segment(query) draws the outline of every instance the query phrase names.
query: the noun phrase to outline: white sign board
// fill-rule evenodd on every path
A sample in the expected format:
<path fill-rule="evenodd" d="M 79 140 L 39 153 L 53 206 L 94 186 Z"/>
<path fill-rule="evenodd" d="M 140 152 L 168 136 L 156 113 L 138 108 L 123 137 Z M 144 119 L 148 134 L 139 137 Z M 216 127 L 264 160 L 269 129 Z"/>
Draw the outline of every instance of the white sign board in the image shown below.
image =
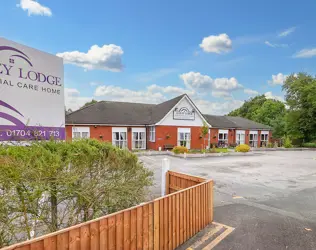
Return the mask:
<path fill-rule="evenodd" d="M 53 137 L 61 140 L 65 139 L 65 119 L 64 96 L 64 77 L 63 60 L 53 55 L 30 48 L 2 38 L 0 38 L 0 141 L 14 141 L 38 139 L 48 139 Z"/>
<path fill-rule="evenodd" d="M 175 108 L 175 110 L 173 112 L 173 119 L 176 120 L 195 120 L 195 111 L 193 110 L 189 110 L 189 109 L 185 107 L 180 107 L 182 108 Z"/>

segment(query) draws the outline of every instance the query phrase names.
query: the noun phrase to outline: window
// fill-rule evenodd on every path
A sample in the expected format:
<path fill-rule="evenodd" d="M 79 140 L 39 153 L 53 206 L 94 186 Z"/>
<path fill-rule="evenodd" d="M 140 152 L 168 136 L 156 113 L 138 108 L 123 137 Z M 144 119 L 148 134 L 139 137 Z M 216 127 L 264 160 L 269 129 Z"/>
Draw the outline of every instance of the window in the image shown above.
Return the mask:
<path fill-rule="evenodd" d="M 268 140 L 269 142 L 268 136 L 269 138 L 269 132 L 267 131 L 263 131 L 261 132 L 260 145 L 261 147 L 265 147 L 268 146 Z"/>
<path fill-rule="evenodd" d="M 146 137 L 145 132 L 133 132 L 133 143 L 132 148 L 135 149 L 146 149 L 146 139 L 145 139 Z"/>
<path fill-rule="evenodd" d="M 88 127 L 73 127 L 72 130 L 72 138 L 75 139 L 83 139 L 90 138 L 90 128 Z"/>
<path fill-rule="evenodd" d="M 245 144 L 245 131 L 239 130 L 237 130 L 236 133 L 236 144 L 239 145 L 241 144 Z"/>
<path fill-rule="evenodd" d="M 251 147 L 257 147 L 258 145 L 258 135 L 257 131 L 250 131 L 249 136 L 249 143 Z"/>
<path fill-rule="evenodd" d="M 190 128 L 178 128 L 178 146 L 183 146 L 189 149 L 190 149 L 190 147 L 191 133 Z"/>
<path fill-rule="evenodd" d="M 221 147 L 227 147 L 228 145 L 228 130 L 219 130 L 218 141 L 218 146 Z"/>
<path fill-rule="evenodd" d="M 149 129 L 149 141 L 154 142 L 155 142 L 155 126 L 150 126 Z"/>
<path fill-rule="evenodd" d="M 113 132 L 113 139 L 112 144 L 117 147 L 122 148 L 126 148 L 127 146 L 127 132 L 123 131 L 125 132 Z"/>

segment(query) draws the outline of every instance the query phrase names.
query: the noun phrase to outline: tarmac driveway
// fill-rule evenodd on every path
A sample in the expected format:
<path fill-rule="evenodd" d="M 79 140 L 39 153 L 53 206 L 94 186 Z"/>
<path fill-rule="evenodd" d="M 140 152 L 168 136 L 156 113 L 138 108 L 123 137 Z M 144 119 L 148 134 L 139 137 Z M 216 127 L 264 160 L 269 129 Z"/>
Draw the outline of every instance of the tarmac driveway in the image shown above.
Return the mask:
<path fill-rule="evenodd" d="M 236 228 L 231 234 L 214 248 L 217 249 L 316 249 L 316 151 L 272 151 L 270 152 L 263 152 L 250 156 L 239 156 L 215 157 L 195 159 L 183 159 L 167 156 L 171 162 L 171 170 L 209 178 L 215 181 L 215 190 L 214 204 L 215 208 L 214 221 Z M 161 162 L 165 156 L 143 156 L 139 158 L 148 167 L 155 171 L 156 185 L 152 190 L 153 196 L 159 196 L 160 192 Z"/>

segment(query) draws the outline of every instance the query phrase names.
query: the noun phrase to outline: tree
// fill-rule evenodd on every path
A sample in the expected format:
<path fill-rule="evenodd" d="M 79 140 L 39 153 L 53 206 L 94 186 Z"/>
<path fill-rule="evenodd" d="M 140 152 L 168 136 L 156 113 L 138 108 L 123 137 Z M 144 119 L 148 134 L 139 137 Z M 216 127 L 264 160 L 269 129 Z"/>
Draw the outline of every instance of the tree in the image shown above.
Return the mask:
<path fill-rule="evenodd" d="M 203 151 L 205 148 L 205 136 L 207 135 L 209 131 L 209 127 L 208 127 L 206 122 L 203 122 L 203 126 L 201 128 L 201 134 L 203 141 Z"/>
<path fill-rule="evenodd" d="M 91 105 L 98 102 L 99 101 L 93 99 L 90 101 L 85 103 L 81 108 L 83 108 L 87 106 Z"/>
<path fill-rule="evenodd" d="M 301 73 L 297 74 L 293 74 L 287 78 L 283 86 L 283 90 L 285 91 L 285 99 L 288 106 L 288 113 L 286 118 L 287 122 L 287 128 L 292 138 L 297 138 L 302 139 L 306 141 L 310 141 L 316 139 L 316 94 L 316 78 L 309 75 L 305 73 Z"/>
<path fill-rule="evenodd" d="M 239 116 L 245 118 L 267 125 L 271 126 L 273 129 L 273 135 L 276 137 L 282 137 L 286 132 L 286 124 L 285 119 L 286 109 L 284 103 L 280 101 L 271 99 L 267 99 L 264 95 L 260 95 L 253 98 L 247 101 L 239 108 L 233 111 L 228 114 L 230 116 Z"/>

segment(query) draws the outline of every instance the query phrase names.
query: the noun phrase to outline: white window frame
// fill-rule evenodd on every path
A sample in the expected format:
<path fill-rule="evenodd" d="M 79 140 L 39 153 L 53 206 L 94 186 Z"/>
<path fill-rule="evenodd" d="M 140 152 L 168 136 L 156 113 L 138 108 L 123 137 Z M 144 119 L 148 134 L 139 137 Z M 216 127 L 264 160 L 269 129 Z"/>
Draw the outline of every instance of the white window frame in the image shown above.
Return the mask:
<path fill-rule="evenodd" d="M 260 146 L 262 147 L 264 143 L 265 148 L 266 146 L 267 148 L 269 141 L 269 131 L 261 131 L 260 140 Z M 263 136 L 263 140 L 262 138 Z"/>
<path fill-rule="evenodd" d="M 242 144 L 245 144 L 245 130 L 237 130 L 236 133 L 236 144 L 238 145 Z M 243 141 L 242 139 L 243 136 Z"/>
<path fill-rule="evenodd" d="M 154 126 L 150 126 L 149 129 L 149 141 L 151 142 L 155 142 L 155 140 L 156 130 L 155 132 L 156 127 Z"/>
<path fill-rule="evenodd" d="M 85 139 L 90 138 L 90 127 L 72 127 L 72 139 Z"/>
<path fill-rule="evenodd" d="M 257 148 L 258 146 L 258 131 L 249 131 L 249 145 L 252 147 Z M 251 136 L 253 137 L 251 140 Z"/>
<path fill-rule="evenodd" d="M 190 149 L 191 143 L 191 129 L 189 128 L 178 128 L 177 139 L 177 145 L 180 146 L 184 146 L 189 149 Z M 181 134 L 183 134 L 183 139 L 181 139 Z"/>
<path fill-rule="evenodd" d="M 229 131 L 227 130 L 219 130 L 218 135 L 218 145 L 220 146 L 224 145 L 226 148 L 228 145 L 228 139 Z M 220 139 L 220 134 L 224 135 L 222 137 L 224 138 Z"/>
<path fill-rule="evenodd" d="M 146 128 L 132 128 L 132 149 L 138 150 L 141 149 L 141 150 L 146 149 Z M 142 135 L 144 136 L 141 136 Z M 141 137 L 143 138 L 140 138 Z"/>
<path fill-rule="evenodd" d="M 112 127 L 112 145 L 113 145 L 122 149 L 127 148 L 128 146 L 128 142 L 127 144 L 128 139 L 127 128 L 125 127 Z M 116 137 L 116 133 L 119 133 L 119 138 L 117 141 Z M 124 135 L 125 133 L 125 137 L 124 139 Z"/>

